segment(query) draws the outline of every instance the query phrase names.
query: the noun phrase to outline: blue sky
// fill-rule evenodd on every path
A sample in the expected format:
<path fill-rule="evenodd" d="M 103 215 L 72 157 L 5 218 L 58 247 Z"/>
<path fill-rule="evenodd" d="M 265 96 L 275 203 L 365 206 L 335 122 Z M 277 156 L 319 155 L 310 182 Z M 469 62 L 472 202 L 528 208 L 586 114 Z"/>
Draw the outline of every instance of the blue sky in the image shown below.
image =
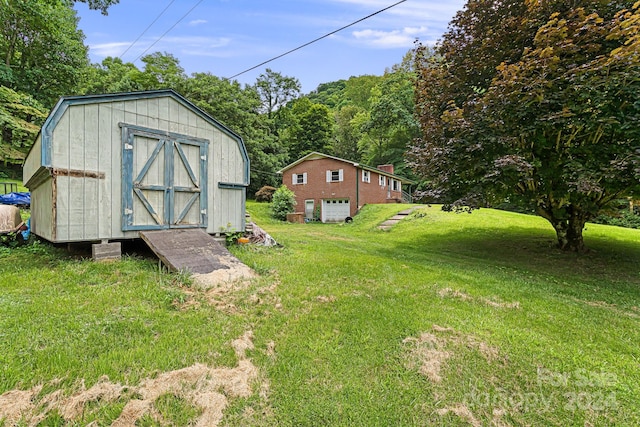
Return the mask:
<path fill-rule="evenodd" d="M 230 77 L 252 67 L 394 4 L 397 0 L 120 0 L 119 4 L 112 6 L 107 16 L 87 8 L 84 3 L 75 3 L 80 19 L 79 26 L 85 34 L 92 62 L 99 62 L 107 56 L 117 56 L 142 68 L 139 56 L 159 51 L 174 54 L 188 75 L 195 72 L 207 72 L 220 77 Z M 407 0 L 399 5 L 306 47 L 235 78 L 242 83 L 251 84 L 268 68 L 299 80 L 304 94 L 315 90 L 318 84 L 365 74 L 382 75 L 385 69 L 399 63 L 406 52 L 412 48 L 415 38 L 428 45 L 436 42 L 446 30 L 448 22 L 464 4 L 465 0 Z M 132 44 L 157 17 L 155 22 L 137 42 Z M 166 7 L 164 14 L 157 18 Z"/>

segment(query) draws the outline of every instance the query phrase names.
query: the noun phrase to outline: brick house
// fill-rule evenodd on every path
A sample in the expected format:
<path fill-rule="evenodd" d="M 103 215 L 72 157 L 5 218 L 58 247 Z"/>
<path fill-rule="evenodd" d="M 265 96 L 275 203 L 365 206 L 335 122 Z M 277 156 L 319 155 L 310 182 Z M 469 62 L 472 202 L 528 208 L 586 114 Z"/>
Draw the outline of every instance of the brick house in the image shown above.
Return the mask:
<path fill-rule="evenodd" d="M 295 193 L 298 211 L 304 212 L 305 219 L 319 218 L 323 222 L 342 222 L 348 217 L 353 217 L 364 204 L 372 204 L 410 202 L 410 186 L 416 182 L 395 175 L 393 165 L 383 165 L 375 168 L 313 151 L 277 172 L 283 175 L 283 184 Z"/>

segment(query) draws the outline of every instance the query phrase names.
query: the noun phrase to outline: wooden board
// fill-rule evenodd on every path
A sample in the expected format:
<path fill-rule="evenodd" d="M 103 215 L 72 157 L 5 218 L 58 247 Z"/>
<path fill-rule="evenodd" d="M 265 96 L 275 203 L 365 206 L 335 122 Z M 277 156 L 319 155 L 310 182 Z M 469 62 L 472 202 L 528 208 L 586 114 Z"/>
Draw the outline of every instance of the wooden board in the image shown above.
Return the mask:
<path fill-rule="evenodd" d="M 198 228 L 190 229 L 176 229 L 145 231 L 140 231 L 140 236 L 167 267 L 173 271 L 186 270 L 193 274 L 205 274 L 222 269 L 229 269 L 228 263 L 220 262 L 225 259 L 234 258 L 228 250 L 202 229 Z"/>

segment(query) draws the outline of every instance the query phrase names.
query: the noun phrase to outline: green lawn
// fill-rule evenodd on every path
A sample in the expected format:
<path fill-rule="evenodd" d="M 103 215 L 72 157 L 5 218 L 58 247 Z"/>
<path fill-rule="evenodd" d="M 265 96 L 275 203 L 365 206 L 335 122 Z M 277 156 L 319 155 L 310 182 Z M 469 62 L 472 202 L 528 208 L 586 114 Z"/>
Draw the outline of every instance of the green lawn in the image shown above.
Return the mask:
<path fill-rule="evenodd" d="M 12 179 L 4 178 L 0 178 L 0 182 L 5 183 L 12 183 L 16 184 L 18 193 L 19 192 L 28 192 L 29 190 L 25 187 L 23 185 L 21 180 Z M 4 186 L 0 186 L 0 194 L 3 194 Z M 9 186 L 7 186 L 7 192 L 9 192 Z"/>
<path fill-rule="evenodd" d="M 268 205 L 248 203 L 252 218 L 281 244 L 279 248 L 234 247 L 232 252 L 261 275 L 249 284 L 210 290 L 199 289 L 183 276 L 163 273 L 154 260 L 131 256 L 117 262 L 104 264 L 78 260 L 42 244 L 11 250 L 0 248 L 0 409 L 4 399 L 31 390 L 35 408 L 21 420 L 5 420 L 5 425 L 26 425 L 39 415 L 43 425 L 110 425 L 133 401 L 144 400 L 148 381 L 199 364 L 238 374 L 247 363 L 256 368 L 250 397 L 221 386 L 226 403 L 222 425 L 322 426 L 537 425 L 640 425 L 640 231 L 588 224 L 584 239 L 593 252 L 585 255 L 562 253 L 553 248 L 554 233 L 541 218 L 485 209 L 469 214 L 444 213 L 437 206 L 422 208 L 387 232 L 375 228 L 406 205 L 367 206 L 350 224 L 286 224 L 269 219 Z M 195 403 L 192 394 L 168 388 L 136 425 L 186 425 L 206 415 L 206 405 Z M 125 385 L 117 395 L 87 400 L 74 418 L 65 411 L 74 396 L 95 384 Z M 244 334 L 251 337 L 254 348 L 246 350 L 246 360 L 231 344 Z"/>

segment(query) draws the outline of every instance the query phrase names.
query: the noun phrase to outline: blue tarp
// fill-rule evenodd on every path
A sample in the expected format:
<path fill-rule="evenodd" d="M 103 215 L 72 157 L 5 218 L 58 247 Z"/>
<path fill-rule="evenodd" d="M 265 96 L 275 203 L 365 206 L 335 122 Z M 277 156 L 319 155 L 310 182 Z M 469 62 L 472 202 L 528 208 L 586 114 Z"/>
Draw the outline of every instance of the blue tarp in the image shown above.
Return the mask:
<path fill-rule="evenodd" d="M 30 206 L 30 192 L 13 192 L 4 195 L 0 195 L 0 204 L 26 206 Z"/>

